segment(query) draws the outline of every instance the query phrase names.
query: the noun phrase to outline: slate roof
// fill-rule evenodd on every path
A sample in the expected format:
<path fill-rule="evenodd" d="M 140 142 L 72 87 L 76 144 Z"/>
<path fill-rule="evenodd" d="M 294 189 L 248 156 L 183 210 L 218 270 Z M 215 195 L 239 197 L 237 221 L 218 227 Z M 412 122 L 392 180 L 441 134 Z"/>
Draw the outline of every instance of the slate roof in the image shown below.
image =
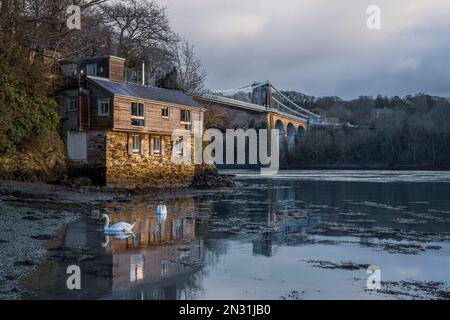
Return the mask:
<path fill-rule="evenodd" d="M 140 85 L 132 83 L 122 82 L 115 82 L 105 78 L 87 76 L 88 79 L 100 87 L 112 94 L 125 96 L 142 99 L 157 101 L 198 108 L 204 108 L 201 105 L 189 96 L 181 91 Z"/>

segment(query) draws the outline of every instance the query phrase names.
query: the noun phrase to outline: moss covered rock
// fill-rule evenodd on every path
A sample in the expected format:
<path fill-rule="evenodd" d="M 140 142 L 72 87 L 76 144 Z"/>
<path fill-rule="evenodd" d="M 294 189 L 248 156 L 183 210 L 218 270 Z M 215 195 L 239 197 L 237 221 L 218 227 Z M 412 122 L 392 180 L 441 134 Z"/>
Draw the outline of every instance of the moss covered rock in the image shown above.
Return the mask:
<path fill-rule="evenodd" d="M 0 179 L 7 180 L 54 182 L 59 180 L 67 173 L 67 160 L 65 146 L 57 131 L 52 131 L 44 136 L 34 137 L 28 142 L 21 152 L 15 152 L 11 154 L 6 154 L 0 155 Z"/>

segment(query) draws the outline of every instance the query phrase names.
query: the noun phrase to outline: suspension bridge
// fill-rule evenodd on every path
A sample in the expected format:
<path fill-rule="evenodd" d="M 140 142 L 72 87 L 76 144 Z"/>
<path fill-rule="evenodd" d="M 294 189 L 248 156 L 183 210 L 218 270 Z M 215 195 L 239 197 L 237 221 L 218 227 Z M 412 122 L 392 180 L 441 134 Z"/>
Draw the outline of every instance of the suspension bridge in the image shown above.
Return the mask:
<path fill-rule="evenodd" d="M 284 116 L 291 117 L 296 120 L 312 124 L 321 122 L 320 116 L 302 107 L 293 101 L 280 91 L 273 86 L 269 80 L 265 82 L 255 82 L 239 88 L 235 89 L 208 91 L 203 92 L 200 97 L 203 99 L 231 105 L 239 108 L 265 112 L 273 112 Z"/>
<path fill-rule="evenodd" d="M 206 91 L 199 95 L 196 100 L 205 106 L 211 112 L 217 114 L 223 114 L 227 128 L 251 128 L 278 129 L 280 136 L 280 150 L 282 157 L 287 159 L 287 154 L 292 151 L 301 140 L 309 126 L 322 124 L 322 120 L 320 116 L 306 109 L 293 101 L 270 83 L 270 81 L 263 82 L 255 82 L 239 88 L 230 90 L 210 91 Z"/>

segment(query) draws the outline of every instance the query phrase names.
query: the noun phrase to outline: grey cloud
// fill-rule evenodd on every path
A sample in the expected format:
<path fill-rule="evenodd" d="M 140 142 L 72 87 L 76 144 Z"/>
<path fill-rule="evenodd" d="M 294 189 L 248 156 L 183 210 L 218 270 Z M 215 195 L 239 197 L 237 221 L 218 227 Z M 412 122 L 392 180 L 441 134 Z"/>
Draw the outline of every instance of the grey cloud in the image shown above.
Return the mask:
<path fill-rule="evenodd" d="M 338 1 L 312 0 L 160 0 L 162 4 L 167 5 L 169 15 L 175 30 L 194 44 L 208 74 L 207 86 L 213 89 L 236 88 L 256 80 L 270 80 L 281 89 L 297 90 L 312 95 L 337 95 L 346 98 L 355 97 L 361 94 L 405 95 L 420 92 L 450 96 L 450 62 L 448 34 L 450 27 L 450 1 L 446 0 L 342 0 Z M 382 20 L 382 31 L 369 31 L 366 27 L 366 9 L 371 3 L 381 6 Z"/>

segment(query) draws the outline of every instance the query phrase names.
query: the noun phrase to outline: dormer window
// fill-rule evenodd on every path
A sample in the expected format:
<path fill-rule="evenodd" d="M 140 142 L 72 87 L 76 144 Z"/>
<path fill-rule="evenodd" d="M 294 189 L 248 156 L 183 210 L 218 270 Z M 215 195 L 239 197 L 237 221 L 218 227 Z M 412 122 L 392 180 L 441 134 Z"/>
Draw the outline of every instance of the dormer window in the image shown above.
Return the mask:
<path fill-rule="evenodd" d="M 97 64 L 87 64 L 86 67 L 86 74 L 89 76 L 96 76 L 98 75 Z"/>

